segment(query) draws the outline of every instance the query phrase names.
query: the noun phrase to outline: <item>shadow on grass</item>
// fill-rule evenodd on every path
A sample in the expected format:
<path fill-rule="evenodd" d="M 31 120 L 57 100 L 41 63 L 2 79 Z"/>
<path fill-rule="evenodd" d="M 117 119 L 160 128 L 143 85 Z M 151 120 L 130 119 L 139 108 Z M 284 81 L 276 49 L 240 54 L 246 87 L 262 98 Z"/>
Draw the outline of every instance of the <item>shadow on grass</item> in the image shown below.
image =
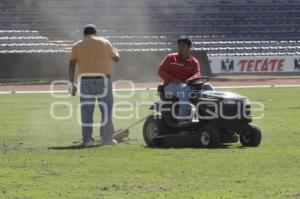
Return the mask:
<path fill-rule="evenodd" d="M 88 146 L 76 145 L 71 145 L 73 146 L 68 146 L 54 147 L 50 147 L 47 149 L 52 150 L 79 150 L 93 148 L 99 147 L 102 145 L 96 145 L 90 146 L 86 147 Z"/>
<path fill-rule="evenodd" d="M 184 148 L 199 149 L 220 149 L 224 150 L 225 149 L 229 150 L 236 149 L 247 149 L 247 147 L 239 146 L 241 145 L 236 145 L 236 143 L 225 143 L 218 146 L 212 147 L 205 147 L 201 146 L 197 139 L 194 138 L 196 137 L 191 137 L 175 136 L 172 136 L 168 137 L 163 137 L 155 140 L 155 147 L 150 147 L 146 146 L 146 148 L 150 148 L 167 149 L 175 148 L 176 149 Z"/>
<path fill-rule="evenodd" d="M 200 149 L 198 150 L 205 149 L 212 149 L 217 150 L 221 149 L 222 150 L 227 149 L 225 150 L 242 149 L 246 149 L 246 147 L 239 146 L 233 147 L 231 147 L 235 145 L 233 144 L 226 144 L 214 147 L 207 147 L 197 146 L 190 144 L 191 145 L 185 144 L 186 145 L 170 144 L 166 145 L 162 144 L 163 145 L 156 146 L 154 147 L 144 146 L 144 148 L 153 149 Z"/>

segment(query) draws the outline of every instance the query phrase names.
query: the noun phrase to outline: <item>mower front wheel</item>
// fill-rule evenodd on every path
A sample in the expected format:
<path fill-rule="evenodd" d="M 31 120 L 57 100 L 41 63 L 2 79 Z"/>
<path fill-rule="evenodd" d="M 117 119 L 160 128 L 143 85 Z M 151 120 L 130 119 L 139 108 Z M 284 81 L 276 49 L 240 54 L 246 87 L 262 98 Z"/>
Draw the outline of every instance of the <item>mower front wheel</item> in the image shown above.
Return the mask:
<path fill-rule="evenodd" d="M 245 130 L 240 134 L 240 144 L 241 142 L 242 146 L 255 147 L 259 146 L 261 141 L 261 131 L 259 127 L 257 125 L 253 124 L 249 124 Z"/>
<path fill-rule="evenodd" d="M 167 124 L 164 122 L 163 118 L 157 118 L 157 116 L 153 115 L 155 116 L 149 116 L 146 120 L 143 127 L 143 137 L 146 144 L 150 147 L 155 147 L 160 145 L 160 144 L 155 138 L 159 136 L 160 135 L 168 133 L 169 132 L 165 132 L 168 130 Z"/>

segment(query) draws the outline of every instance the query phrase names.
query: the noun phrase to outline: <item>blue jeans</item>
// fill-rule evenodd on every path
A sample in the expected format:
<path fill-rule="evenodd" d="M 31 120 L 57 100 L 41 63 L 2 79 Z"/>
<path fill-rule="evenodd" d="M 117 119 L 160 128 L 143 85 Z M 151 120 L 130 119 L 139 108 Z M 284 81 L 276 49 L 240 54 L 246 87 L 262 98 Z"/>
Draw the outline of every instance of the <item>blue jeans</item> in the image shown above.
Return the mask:
<path fill-rule="evenodd" d="M 178 116 L 182 117 L 186 117 L 190 115 L 190 104 L 189 106 L 190 98 L 190 94 L 192 91 L 192 89 L 185 83 L 181 83 L 177 84 L 173 83 L 170 83 L 164 88 L 165 92 L 166 93 L 170 93 L 170 94 L 179 98 L 179 111 Z M 210 83 L 204 83 L 202 87 L 202 90 L 214 90 Z"/>
<path fill-rule="evenodd" d="M 101 115 L 100 136 L 104 142 L 109 142 L 112 140 L 112 136 L 114 131 L 114 127 L 112 121 L 113 96 L 112 91 L 112 83 L 110 78 L 100 78 L 96 79 L 81 79 L 80 90 L 81 115 L 82 127 L 82 132 L 83 142 L 86 142 L 92 140 L 93 122 L 93 116 L 96 98 L 97 99 L 99 108 L 102 116 Z"/>

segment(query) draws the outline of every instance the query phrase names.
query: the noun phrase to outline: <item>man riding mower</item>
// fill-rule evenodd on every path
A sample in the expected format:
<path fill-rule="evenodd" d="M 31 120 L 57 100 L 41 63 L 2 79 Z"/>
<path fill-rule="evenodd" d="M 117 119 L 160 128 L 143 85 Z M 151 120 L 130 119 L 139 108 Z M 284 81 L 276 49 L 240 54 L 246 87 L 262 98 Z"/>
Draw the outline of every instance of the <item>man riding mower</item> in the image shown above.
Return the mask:
<path fill-rule="evenodd" d="M 163 79 L 164 83 L 158 86 L 158 93 L 162 102 L 156 103 L 150 108 L 157 112 L 146 119 L 143 129 L 143 134 L 146 144 L 151 147 L 162 145 L 163 139 L 173 135 L 184 134 L 193 135 L 196 146 L 213 147 L 220 145 L 222 143 L 230 143 L 237 142 L 239 137 L 242 146 L 259 146 L 261 139 L 261 131 L 256 125 L 251 124 L 252 120 L 250 102 L 246 97 L 230 92 L 216 92 L 207 81 L 199 82 L 200 76 L 200 68 L 198 60 L 190 54 L 190 50 L 192 43 L 188 36 L 183 36 L 178 39 L 178 53 L 172 53 L 166 56 L 159 68 L 159 76 Z"/>

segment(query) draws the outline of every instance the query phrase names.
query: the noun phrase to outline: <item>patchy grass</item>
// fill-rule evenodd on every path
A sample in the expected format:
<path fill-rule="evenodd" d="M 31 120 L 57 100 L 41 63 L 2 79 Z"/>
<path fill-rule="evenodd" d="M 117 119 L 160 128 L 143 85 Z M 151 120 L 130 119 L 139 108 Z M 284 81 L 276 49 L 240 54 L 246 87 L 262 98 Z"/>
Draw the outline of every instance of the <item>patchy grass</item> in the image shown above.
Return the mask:
<path fill-rule="evenodd" d="M 263 132 L 262 144 L 257 148 L 241 148 L 239 144 L 235 144 L 223 149 L 197 149 L 193 148 L 171 149 L 151 149 L 146 147 L 142 139 L 142 123 L 131 129 L 131 138 L 138 139 L 126 144 L 78 149 L 74 148 L 73 141 L 80 140 L 80 127 L 77 121 L 77 111 L 78 97 L 73 98 L 57 99 L 45 94 L 30 94 L 0 95 L 0 198 L 38 198 L 76 198 L 80 199 L 109 198 L 208 198 L 216 199 L 221 198 L 236 199 L 245 198 L 282 198 L 295 199 L 300 198 L 300 119 L 300 88 L 261 88 L 259 89 L 229 89 L 247 96 L 252 100 L 263 102 L 265 106 L 265 119 L 255 121 L 261 128 Z M 70 102 L 74 110 L 69 119 L 65 120 L 53 120 L 50 114 L 51 103 L 59 101 Z M 116 98 L 116 103 L 127 101 L 134 102 L 134 107 L 139 107 L 139 104 L 158 100 L 151 92 L 142 91 L 127 99 Z M 62 116 L 67 116 L 69 112 L 69 105 L 61 104 L 55 107 L 54 114 Z M 141 117 L 149 112 L 146 105 L 124 115 L 132 114 Z M 115 119 L 116 129 L 127 126 L 131 122 L 138 119 L 125 120 Z M 99 128 L 94 128 L 94 135 L 98 136 Z M 95 116 L 96 122 L 100 116 Z M 97 110 L 95 115 L 99 115 Z"/>

